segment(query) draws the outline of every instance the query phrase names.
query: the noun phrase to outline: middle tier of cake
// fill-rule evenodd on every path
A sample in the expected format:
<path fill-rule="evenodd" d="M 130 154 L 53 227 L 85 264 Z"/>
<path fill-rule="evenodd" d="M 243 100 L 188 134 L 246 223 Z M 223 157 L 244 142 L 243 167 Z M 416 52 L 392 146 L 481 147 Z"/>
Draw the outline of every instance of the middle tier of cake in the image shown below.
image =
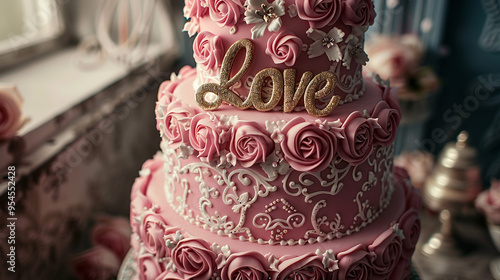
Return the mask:
<path fill-rule="evenodd" d="M 392 178 L 393 162 L 392 147 L 400 115 L 395 91 L 366 79 L 366 93 L 361 99 L 338 107 L 331 116 L 320 118 L 311 116 L 304 111 L 285 114 L 279 111 L 273 112 L 243 111 L 224 104 L 218 110 L 208 113 L 199 109 L 194 98 L 193 82 L 197 72 L 189 67 L 181 70 L 179 76 L 163 84 L 160 90 L 157 111 L 158 128 L 162 136 L 162 148 L 165 164 L 164 195 L 169 206 L 182 218 L 192 224 L 214 233 L 243 241 L 256 242 L 261 244 L 302 245 L 340 238 L 357 232 L 375 220 L 390 203 L 393 191 Z"/>

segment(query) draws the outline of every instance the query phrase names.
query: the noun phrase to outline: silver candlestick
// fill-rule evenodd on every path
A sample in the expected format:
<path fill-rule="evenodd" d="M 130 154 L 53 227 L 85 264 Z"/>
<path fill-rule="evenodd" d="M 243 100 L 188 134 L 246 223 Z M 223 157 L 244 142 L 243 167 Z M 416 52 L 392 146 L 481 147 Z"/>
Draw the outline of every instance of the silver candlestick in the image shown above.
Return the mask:
<path fill-rule="evenodd" d="M 440 155 L 437 162 L 436 167 L 426 182 L 423 189 L 423 200 L 426 207 L 432 210 L 440 213 L 441 228 L 423 245 L 422 250 L 424 254 L 432 256 L 456 256 L 462 254 L 455 237 L 453 217 L 462 214 L 468 209 L 472 209 L 474 200 L 481 189 L 480 172 L 477 160 L 477 153 L 475 149 L 468 145 L 468 132 L 462 131 L 459 135 L 456 142 L 448 143 Z"/>

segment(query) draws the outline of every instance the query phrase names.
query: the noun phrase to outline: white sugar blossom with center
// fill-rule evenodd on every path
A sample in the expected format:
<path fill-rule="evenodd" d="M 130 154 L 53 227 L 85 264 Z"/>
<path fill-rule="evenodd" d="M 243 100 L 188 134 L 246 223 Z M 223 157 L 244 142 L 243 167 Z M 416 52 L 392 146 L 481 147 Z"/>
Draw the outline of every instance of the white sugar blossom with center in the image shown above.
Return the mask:
<path fill-rule="evenodd" d="M 245 17 L 244 19 L 247 24 L 257 24 L 251 29 L 252 35 L 252 39 L 256 39 L 262 37 L 266 29 L 272 32 L 277 32 L 281 28 L 282 22 L 280 17 L 285 14 L 284 0 L 276 0 L 270 4 L 265 0 L 247 0 L 246 6 Z"/>
<path fill-rule="evenodd" d="M 306 31 L 308 37 L 316 41 L 310 45 L 308 52 L 309 58 L 312 58 L 320 56 L 325 53 L 330 61 L 334 61 L 339 62 L 342 58 L 342 54 L 338 45 L 342 40 L 345 34 L 343 31 L 335 27 L 327 33 L 323 32 L 323 31 L 311 28 Z"/>
<path fill-rule="evenodd" d="M 351 34 L 347 37 L 346 41 L 346 45 L 344 51 L 343 61 L 343 65 L 348 69 L 350 69 L 351 62 L 353 58 L 357 64 L 366 65 L 366 62 L 368 62 L 368 56 L 362 47 L 361 42 L 359 38 Z"/>

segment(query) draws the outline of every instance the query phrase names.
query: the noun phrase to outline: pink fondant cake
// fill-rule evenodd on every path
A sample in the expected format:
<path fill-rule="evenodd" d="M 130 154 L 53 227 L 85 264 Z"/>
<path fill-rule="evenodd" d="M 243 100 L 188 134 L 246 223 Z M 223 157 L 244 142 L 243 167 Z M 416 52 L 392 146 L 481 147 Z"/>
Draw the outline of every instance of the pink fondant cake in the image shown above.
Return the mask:
<path fill-rule="evenodd" d="M 189 20 L 184 28 L 195 37 L 193 50 L 197 68 L 186 67 L 160 86 L 156 111 L 158 129 L 162 138 L 161 150 L 155 158 L 145 163 L 133 187 L 131 198 L 132 245 L 140 279 L 408 279 L 410 272 L 410 262 L 420 231 L 419 209 L 420 198 L 403 169 L 393 167 L 392 147 L 401 114 L 395 92 L 385 81 L 362 79 L 361 68 L 368 59 L 363 50 L 363 35 L 375 15 L 371 0 L 336 0 L 324 1 L 302 0 L 186 0 L 184 14 Z"/>

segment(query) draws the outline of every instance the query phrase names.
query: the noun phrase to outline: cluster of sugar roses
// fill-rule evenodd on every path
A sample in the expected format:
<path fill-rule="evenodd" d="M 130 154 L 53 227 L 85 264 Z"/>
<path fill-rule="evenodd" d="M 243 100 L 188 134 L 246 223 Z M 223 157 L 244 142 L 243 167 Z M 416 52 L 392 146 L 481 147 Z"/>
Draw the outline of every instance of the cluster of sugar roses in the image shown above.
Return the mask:
<path fill-rule="evenodd" d="M 370 117 L 367 112 L 353 111 L 343 122 L 337 121 L 332 122 L 322 119 L 307 121 L 301 117 L 297 117 L 287 122 L 267 122 L 265 127 L 254 121 L 238 121 L 236 117 L 217 116 L 211 113 L 203 112 L 174 98 L 173 92 L 180 81 L 196 74 L 196 70 L 186 66 L 179 72 L 179 76 L 163 83 L 160 88 L 156 113 L 158 129 L 171 148 L 179 148 L 181 158 L 194 154 L 206 162 L 216 161 L 222 167 L 239 164 L 244 167 L 248 167 L 271 160 L 271 164 L 283 160 L 296 170 L 304 172 L 316 172 L 325 169 L 337 155 L 352 165 L 357 165 L 365 161 L 376 144 L 387 146 L 394 141 L 400 118 L 400 113 L 396 97 L 391 94 L 389 87 L 384 88 L 384 99 L 376 105 Z"/>
<path fill-rule="evenodd" d="M 274 33 L 267 40 L 266 54 L 270 56 L 276 64 L 294 65 L 297 58 L 304 48 L 303 41 L 293 33 L 287 30 L 280 30 L 282 24 L 281 17 L 285 15 L 285 11 L 288 7 L 288 13 L 291 18 L 298 17 L 308 23 L 309 27 L 306 35 L 314 41 L 307 47 L 310 59 L 325 54 L 330 61 L 342 61 L 345 68 L 350 69 L 352 60 L 361 65 L 366 65 L 368 58 L 362 47 L 362 36 L 369 25 L 373 24 L 375 13 L 372 0 L 356 0 L 310 1 L 296 0 L 285 8 L 285 0 L 275 0 L 270 3 L 265 0 L 185 0 L 184 16 L 191 20 L 185 24 L 185 30 L 192 36 L 200 31 L 199 19 L 207 15 L 221 27 L 231 27 L 234 29 L 243 14 L 246 24 L 256 24 L 251 30 L 251 39 L 257 39 L 262 37 L 267 29 Z M 195 61 L 206 70 L 215 70 L 222 62 L 224 51 L 222 41 L 219 37 L 205 30 L 197 36 L 193 45 Z M 352 34 L 345 38 L 345 33 L 336 27 L 322 31 L 325 27 L 333 26 L 339 19 L 344 24 L 352 27 Z M 344 46 L 338 45 L 344 41 Z"/>
<path fill-rule="evenodd" d="M 341 61 L 344 66 L 349 70 L 353 59 L 359 65 L 365 65 L 368 60 L 367 54 L 363 51 L 360 38 L 365 29 L 357 29 L 345 39 L 345 46 L 338 45 L 343 41 L 344 33 L 340 29 L 334 27 L 327 33 L 314 29 L 309 29 L 306 34 L 314 41 L 309 47 L 308 52 L 309 58 L 314 58 L 326 54 L 329 60 L 338 62 Z M 193 44 L 193 52 L 196 63 L 201 66 L 204 71 L 213 71 L 221 67 L 226 49 L 225 49 L 222 38 L 207 31 L 202 31 L 196 38 Z M 294 65 L 303 48 L 303 44 L 302 40 L 290 31 L 284 30 L 274 34 L 267 40 L 266 54 L 277 64 L 283 64 L 290 67 Z"/>
<path fill-rule="evenodd" d="M 410 259 L 419 236 L 420 228 L 418 209 L 419 198 L 410 184 L 404 183 L 402 187 L 405 193 L 407 210 L 396 223 L 383 232 L 369 245 L 358 244 L 342 252 L 336 253 L 331 250 L 324 252 L 319 251 L 297 256 L 286 255 L 278 258 L 270 254 L 264 255 L 256 251 L 240 252 L 231 252 L 229 245 L 221 246 L 190 235 L 179 227 L 169 225 L 162 216 L 167 214 L 160 207 L 153 204 L 146 194 L 153 174 L 162 171 L 163 162 L 159 154 L 155 159 L 147 161 L 143 166 L 140 177 L 136 180 L 132 190 L 131 221 L 133 232 L 131 241 L 135 259 L 138 264 L 139 279 L 263 279 L 399 279 L 407 279 L 410 272 Z M 403 176 L 404 182 L 409 181 L 407 173 L 402 169 L 396 167 L 395 176 Z"/>
<path fill-rule="evenodd" d="M 262 36 L 266 29 L 272 32 L 276 32 L 280 29 L 282 22 L 280 17 L 286 14 L 285 0 L 275 0 L 270 2 L 266 0 L 185 0 L 184 16 L 191 21 L 186 23 L 185 29 L 191 36 L 199 32 L 199 19 L 208 14 L 213 21 L 217 23 L 220 27 L 234 27 L 244 14 L 244 21 L 248 24 L 256 24 L 252 30 L 252 37 L 257 38 Z M 292 0 L 293 3 L 288 6 L 288 14 L 292 17 L 297 16 L 308 23 L 310 27 L 318 29 L 335 24 L 339 20 L 350 26 L 365 26 L 373 24 L 375 16 L 375 12 L 372 0 L 339 0 L 323 1 L 301 0 Z"/>

